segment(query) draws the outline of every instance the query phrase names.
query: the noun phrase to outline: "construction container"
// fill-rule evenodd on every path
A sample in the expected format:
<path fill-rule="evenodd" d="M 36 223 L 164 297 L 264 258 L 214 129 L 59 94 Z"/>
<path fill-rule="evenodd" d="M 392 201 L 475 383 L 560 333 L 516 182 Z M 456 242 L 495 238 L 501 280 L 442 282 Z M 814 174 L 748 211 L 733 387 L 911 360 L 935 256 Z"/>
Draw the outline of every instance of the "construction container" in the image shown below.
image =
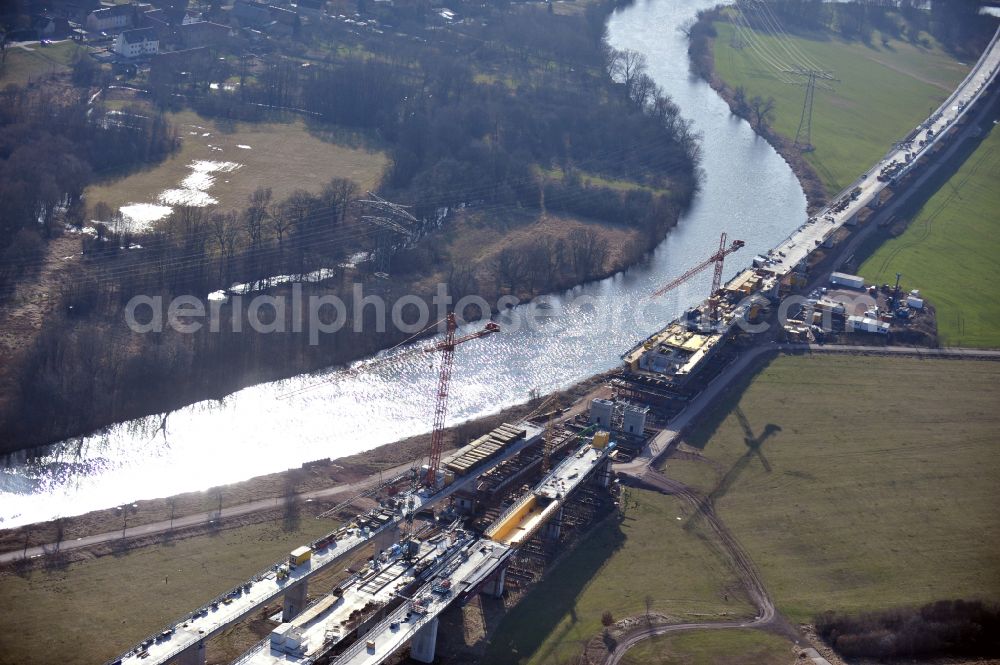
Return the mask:
<path fill-rule="evenodd" d="M 598 450 L 603 450 L 607 446 L 610 436 L 608 431 L 600 430 L 594 434 L 593 438 L 592 447 Z"/>
<path fill-rule="evenodd" d="M 312 550 L 309 546 L 301 546 L 292 551 L 289 556 L 289 564 L 292 566 L 302 565 L 311 560 Z"/>
<path fill-rule="evenodd" d="M 890 326 L 888 323 L 882 322 L 872 318 L 856 316 L 851 316 L 847 318 L 848 326 L 848 330 L 867 332 L 879 334 L 888 334 Z"/>
<path fill-rule="evenodd" d="M 848 287 L 848 288 L 863 289 L 864 285 L 864 279 L 860 276 L 837 272 L 832 272 L 830 279 L 830 284 Z"/>
<path fill-rule="evenodd" d="M 270 635 L 271 644 L 278 645 L 284 644 L 286 640 L 286 634 L 294 627 L 288 623 L 283 623 L 273 629 Z"/>

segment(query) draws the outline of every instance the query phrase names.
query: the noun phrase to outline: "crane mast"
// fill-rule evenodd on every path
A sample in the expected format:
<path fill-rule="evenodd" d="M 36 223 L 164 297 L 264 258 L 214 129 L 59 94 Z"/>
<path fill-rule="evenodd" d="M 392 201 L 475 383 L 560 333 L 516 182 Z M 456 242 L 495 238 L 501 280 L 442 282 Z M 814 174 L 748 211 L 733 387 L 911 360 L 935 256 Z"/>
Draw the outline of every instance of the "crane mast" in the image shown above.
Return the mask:
<path fill-rule="evenodd" d="M 718 300 L 716 295 L 720 288 L 725 257 L 737 251 L 746 245 L 743 240 L 734 240 L 728 247 L 726 246 L 727 234 L 723 231 L 720 238 L 719 249 L 709 257 L 673 280 L 664 285 L 652 294 L 654 298 L 663 295 L 683 283 L 709 266 L 714 264 L 714 270 L 713 279 L 709 301 L 710 315 L 712 320 L 716 320 Z"/>
<path fill-rule="evenodd" d="M 425 348 L 424 352 L 441 352 L 441 365 L 438 378 L 428 469 L 424 482 L 429 488 L 435 485 L 444 445 L 444 427 L 447 410 L 448 395 L 455 347 L 460 344 L 498 332 L 500 328 L 496 323 L 490 322 L 481 330 L 456 338 L 457 323 L 454 313 L 450 313 L 446 320 L 446 334 L 444 340 Z"/>

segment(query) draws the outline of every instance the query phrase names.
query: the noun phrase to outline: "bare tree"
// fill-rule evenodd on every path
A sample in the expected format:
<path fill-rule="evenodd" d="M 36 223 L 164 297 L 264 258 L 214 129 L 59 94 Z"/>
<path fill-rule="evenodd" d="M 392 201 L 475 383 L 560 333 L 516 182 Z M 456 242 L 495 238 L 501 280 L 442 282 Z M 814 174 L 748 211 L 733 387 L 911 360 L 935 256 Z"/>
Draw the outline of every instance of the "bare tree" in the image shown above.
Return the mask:
<path fill-rule="evenodd" d="M 631 49 L 616 50 L 611 48 L 608 54 L 608 67 L 611 77 L 619 83 L 623 84 L 626 91 L 631 91 L 635 81 L 647 68 L 647 60 L 644 54 Z"/>
<path fill-rule="evenodd" d="M 734 93 L 734 103 L 735 103 L 737 112 L 744 111 L 747 107 L 746 89 L 741 85 L 735 88 Z"/>
<path fill-rule="evenodd" d="M 750 101 L 750 108 L 753 114 L 755 121 L 755 125 L 759 128 L 765 128 L 773 118 L 775 105 L 775 101 L 773 97 L 769 97 L 765 99 L 755 95 Z"/>
<path fill-rule="evenodd" d="M 572 253 L 574 269 L 578 282 L 593 276 L 602 269 L 607 258 L 608 252 L 595 231 L 590 229 L 574 237 L 570 248 Z"/>
<path fill-rule="evenodd" d="M 238 214 L 233 210 L 226 213 L 214 212 L 209 219 L 209 227 L 214 241 L 219 251 L 219 281 L 224 283 L 227 271 L 235 251 L 236 242 L 240 234 L 240 230 Z"/>
<path fill-rule="evenodd" d="M 267 216 L 267 222 L 278 240 L 279 252 L 283 252 L 284 246 L 284 236 L 295 225 L 297 215 L 294 207 L 286 202 L 280 204 L 271 206 Z"/>
<path fill-rule="evenodd" d="M 109 205 L 103 201 L 98 201 L 94 206 L 91 216 L 95 221 L 108 222 L 111 220 L 113 213 Z"/>
<path fill-rule="evenodd" d="M 523 281 L 526 272 L 523 254 L 519 248 L 507 247 L 499 252 L 494 260 L 494 267 L 498 282 L 498 289 L 507 285 L 512 292 L 516 291 Z"/>
<path fill-rule="evenodd" d="M 647 73 L 643 72 L 634 78 L 631 87 L 628 91 L 630 100 L 636 108 L 642 110 L 653 105 L 654 101 L 659 97 L 663 96 L 662 90 Z"/>
<path fill-rule="evenodd" d="M 475 294 L 478 289 L 478 285 L 474 269 L 469 264 L 457 265 L 452 264 L 447 278 L 448 292 L 455 302 L 467 295 Z M 464 319 L 464 312 L 455 312 Z M 487 316 L 488 312 L 484 312 L 482 316 Z"/>
<path fill-rule="evenodd" d="M 262 239 L 263 224 L 267 217 L 267 213 L 272 197 L 272 192 L 270 188 L 259 187 L 249 196 L 249 205 L 245 212 L 244 219 L 251 248 L 256 249 L 260 247 Z"/>
<path fill-rule="evenodd" d="M 334 178 L 325 186 L 320 199 L 333 213 L 333 221 L 338 224 L 343 222 L 347 212 L 349 204 L 359 196 L 358 186 L 351 180 L 344 178 Z"/>

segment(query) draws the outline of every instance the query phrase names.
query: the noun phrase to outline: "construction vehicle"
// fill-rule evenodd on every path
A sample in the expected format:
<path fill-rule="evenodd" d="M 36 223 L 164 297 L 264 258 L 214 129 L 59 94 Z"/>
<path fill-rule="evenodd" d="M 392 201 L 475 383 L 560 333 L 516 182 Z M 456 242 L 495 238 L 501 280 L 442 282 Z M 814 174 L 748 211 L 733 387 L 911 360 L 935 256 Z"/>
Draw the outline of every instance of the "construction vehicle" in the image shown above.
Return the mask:
<path fill-rule="evenodd" d="M 307 546 L 301 546 L 292 551 L 289 556 L 289 566 L 293 568 L 304 564 L 310 561 L 313 550 Z"/>

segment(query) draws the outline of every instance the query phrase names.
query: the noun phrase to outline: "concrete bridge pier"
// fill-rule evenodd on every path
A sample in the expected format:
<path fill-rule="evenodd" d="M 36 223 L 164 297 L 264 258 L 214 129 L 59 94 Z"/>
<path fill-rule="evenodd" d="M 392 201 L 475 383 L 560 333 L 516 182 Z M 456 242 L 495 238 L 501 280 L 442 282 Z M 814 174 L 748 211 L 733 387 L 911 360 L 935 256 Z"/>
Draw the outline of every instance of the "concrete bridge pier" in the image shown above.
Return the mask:
<path fill-rule="evenodd" d="M 597 470 L 597 481 L 600 487 L 606 488 L 610 486 L 614 475 L 610 459 L 606 459 L 601 462 L 601 468 Z"/>
<path fill-rule="evenodd" d="M 206 647 L 204 639 L 200 641 L 181 652 L 174 661 L 175 665 L 206 665 Z"/>
<path fill-rule="evenodd" d="M 435 618 L 422 627 L 414 636 L 411 641 L 410 650 L 410 657 L 414 660 L 424 663 L 432 663 L 435 657 L 437 636 L 439 620 L 436 616 Z"/>
<path fill-rule="evenodd" d="M 489 587 L 489 594 L 496 598 L 502 598 L 505 589 L 505 585 L 507 566 L 504 565 L 495 573 Z"/>
<path fill-rule="evenodd" d="M 558 540 L 561 534 L 561 528 L 564 508 L 560 507 L 559 509 L 552 517 L 545 526 L 545 537 L 549 540 Z"/>
<path fill-rule="evenodd" d="M 287 589 L 283 597 L 282 612 L 282 622 L 289 622 L 306 606 L 308 580 L 304 580 Z"/>

